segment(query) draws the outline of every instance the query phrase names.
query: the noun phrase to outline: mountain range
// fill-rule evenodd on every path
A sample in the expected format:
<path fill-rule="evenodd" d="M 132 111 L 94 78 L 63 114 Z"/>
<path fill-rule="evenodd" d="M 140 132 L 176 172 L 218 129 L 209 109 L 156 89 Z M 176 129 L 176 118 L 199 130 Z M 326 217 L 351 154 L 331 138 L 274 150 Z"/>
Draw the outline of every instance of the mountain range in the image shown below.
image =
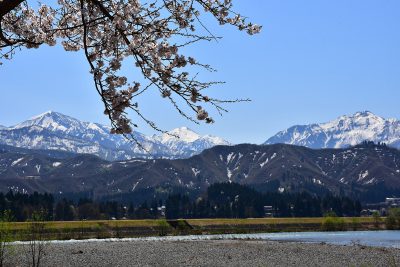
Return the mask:
<path fill-rule="evenodd" d="M 304 147 L 283 144 L 269 145 L 255 145 L 245 144 L 233 146 L 216 146 L 190 158 L 173 160 L 163 159 L 135 159 L 115 162 L 111 162 L 92 155 L 66 155 L 62 158 L 51 157 L 33 150 L 24 150 L 7 146 L 0 146 L 0 191 L 14 190 L 22 192 L 49 192 L 59 195 L 87 193 L 98 198 L 118 194 L 134 194 L 139 195 L 150 191 L 150 196 L 171 193 L 174 188 L 189 192 L 204 192 L 209 185 L 219 182 L 234 182 L 252 186 L 261 191 L 271 191 L 279 193 L 306 191 L 316 195 L 335 194 L 346 195 L 365 201 L 380 201 L 386 197 L 400 195 L 400 150 L 367 142 L 361 145 L 344 149 L 312 149 Z"/>
<path fill-rule="evenodd" d="M 267 140 L 264 145 L 282 143 L 309 147 L 310 148 L 343 148 L 359 144 L 364 141 L 372 141 L 376 143 L 381 142 L 393 147 L 400 148 L 400 121 L 396 119 L 386 119 L 376 115 L 368 110 L 364 112 L 359 112 L 349 116 L 345 115 L 326 123 L 303 125 L 296 125 L 278 133 Z"/>
<path fill-rule="evenodd" d="M 83 122 L 57 112 L 47 112 L 11 127 L 0 127 L 0 191 L 14 190 L 25 192 L 49 192 L 62 195 L 75 194 L 88 194 L 92 197 L 103 197 L 118 194 L 152 197 L 161 194 L 167 195 L 177 189 L 197 194 L 205 191 L 209 185 L 219 182 L 234 182 L 252 186 L 259 190 L 270 191 L 282 193 L 307 191 L 314 194 L 324 195 L 328 193 L 346 195 L 368 202 L 381 201 L 384 197 L 400 195 L 400 150 L 396 149 L 400 144 L 400 121 L 393 119 L 385 119 L 367 111 L 348 116 L 342 116 L 328 123 L 294 126 L 272 137 L 262 145 L 243 144 L 234 146 L 221 138 L 208 135 L 202 136 L 185 127 L 175 129 L 165 134 L 148 136 L 134 131 L 134 136 L 146 150 L 119 135 L 111 135 L 109 127 L 97 123 Z"/>
<path fill-rule="evenodd" d="M 11 127 L 0 126 L 0 144 L 28 149 L 62 151 L 83 154 L 92 154 L 109 161 L 128 160 L 135 158 L 166 158 L 170 159 L 187 158 L 200 153 L 204 150 L 219 145 L 231 145 L 227 141 L 219 137 L 208 135 L 202 136 L 186 127 L 177 128 L 167 133 L 159 135 L 147 136 L 138 132 L 133 133 L 134 138 L 139 142 L 141 146 L 119 135 L 110 134 L 110 127 L 95 123 L 85 122 L 57 112 L 49 111 Z M 303 125 L 296 125 L 278 133 L 267 140 L 264 145 L 283 143 L 307 147 L 316 149 L 323 148 L 344 148 L 357 145 L 366 140 L 378 143 L 385 143 L 390 146 L 400 148 L 400 121 L 396 119 L 386 119 L 368 111 L 356 113 L 352 115 L 345 115 L 326 123 Z"/>
<path fill-rule="evenodd" d="M 49 111 L 21 123 L 11 127 L 0 126 L 0 144 L 29 149 L 56 150 L 84 154 L 90 154 L 98 156 L 106 160 L 128 160 L 134 158 L 186 158 L 199 153 L 205 149 L 218 145 L 229 145 L 229 143 L 221 138 L 209 135 L 202 136 L 185 127 L 178 128 L 166 133 L 159 135 L 147 136 L 138 132 L 133 133 L 134 138 L 141 144 L 141 146 L 119 135 L 110 134 L 110 127 L 96 123 L 84 122 L 57 112 Z"/>

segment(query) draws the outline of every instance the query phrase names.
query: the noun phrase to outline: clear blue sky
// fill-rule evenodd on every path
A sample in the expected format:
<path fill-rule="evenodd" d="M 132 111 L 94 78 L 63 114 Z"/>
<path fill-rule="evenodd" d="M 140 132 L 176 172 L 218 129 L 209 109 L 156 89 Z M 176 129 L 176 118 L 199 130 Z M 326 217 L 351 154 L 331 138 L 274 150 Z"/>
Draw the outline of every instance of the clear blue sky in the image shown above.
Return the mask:
<path fill-rule="evenodd" d="M 363 110 L 369 110 L 385 117 L 400 117 L 400 0 L 341 0 L 331 1 L 309 0 L 300 1 L 236 0 L 236 10 L 264 26 L 262 35 L 250 37 L 229 27 L 221 27 L 210 21 L 205 22 L 215 35 L 225 36 L 219 43 L 203 43 L 192 48 L 188 51 L 202 61 L 210 64 L 220 71 L 216 74 L 202 76 L 226 81 L 226 85 L 214 88 L 214 95 L 229 98 L 251 98 L 253 102 L 228 106 L 231 111 L 222 118 L 215 116 L 216 124 L 198 126 L 182 119 L 166 101 L 151 93 L 142 98 L 141 108 L 165 130 L 185 125 L 203 134 L 209 133 L 223 137 L 234 143 L 246 142 L 261 143 L 278 131 L 293 125 L 327 121 L 341 115 Z M 80 53 L 65 52 L 59 47 L 34 49 L 18 52 L 14 60 L 0 67 L 0 89 L 1 95 L 0 124 L 9 126 L 47 110 L 55 110 L 83 120 L 107 123 L 106 117 L 102 116 L 102 106 L 95 92 L 85 59 Z M 149 134 L 155 133 L 143 126 L 139 131 Z"/>

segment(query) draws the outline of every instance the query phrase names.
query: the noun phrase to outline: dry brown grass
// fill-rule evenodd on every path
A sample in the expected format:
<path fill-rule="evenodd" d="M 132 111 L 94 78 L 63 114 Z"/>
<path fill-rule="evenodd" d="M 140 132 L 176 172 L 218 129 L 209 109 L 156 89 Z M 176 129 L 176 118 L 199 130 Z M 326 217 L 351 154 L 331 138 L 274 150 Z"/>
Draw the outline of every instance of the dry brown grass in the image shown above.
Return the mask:
<path fill-rule="evenodd" d="M 324 218 L 252 218 L 248 219 L 191 219 L 187 220 L 188 224 L 195 226 L 218 225 L 251 225 L 272 224 L 270 225 L 277 224 L 321 224 Z M 373 218 L 363 217 L 356 218 L 359 223 L 369 223 L 373 222 Z M 346 223 L 351 223 L 354 219 L 350 217 L 346 217 L 342 219 L 344 219 Z"/>
<path fill-rule="evenodd" d="M 46 224 L 46 228 L 51 229 L 72 229 L 91 228 L 95 228 L 100 226 L 115 227 L 151 227 L 158 226 L 160 220 L 98 220 L 94 221 L 57 221 L 43 222 Z M 11 229 L 16 230 L 25 230 L 29 224 L 25 222 L 14 222 L 10 224 Z"/>
<path fill-rule="evenodd" d="M 248 219 L 188 219 L 187 222 L 194 227 L 221 226 L 225 225 L 230 228 L 237 226 L 252 225 L 282 225 L 280 226 L 288 225 L 288 227 L 297 225 L 302 226 L 321 224 L 324 218 L 250 218 Z M 57 221 L 45 222 L 46 226 L 46 229 L 63 231 L 64 230 L 72 230 L 80 229 L 83 231 L 86 229 L 109 228 L 107 229 L 118 228 L 149 228 L 158 227 L 163 220 L 98 220 L 96 221 Z M 25 231 L 30 223 L 22 222 L 12 222 L 10 225 L 10 229 L 16 231 Z M 355 219 L 361 224 L 369 224 L 373 223 L 373 218 L 361 217 Z M 343 222 L 350 224 L 354 221 L 354 218 L 345 217 Z"/>

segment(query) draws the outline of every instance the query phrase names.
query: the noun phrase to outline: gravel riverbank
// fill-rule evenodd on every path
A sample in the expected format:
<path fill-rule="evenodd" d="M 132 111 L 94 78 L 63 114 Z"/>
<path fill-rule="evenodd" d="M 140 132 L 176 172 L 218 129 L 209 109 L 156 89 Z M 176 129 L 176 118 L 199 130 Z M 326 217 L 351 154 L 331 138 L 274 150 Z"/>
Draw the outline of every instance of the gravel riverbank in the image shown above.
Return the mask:
<path fill-rule="evenodd" d="M 76 243 L 53 243 L 48 245 L 47 254 L 43 260 L 43 266 L 143 266 L 297 266 L 400 266 L 400 249 L 376 248 L 357 245 L 351 246 L 338 246 L 334 245 L 271 241 L 218 240 L 196 241 L 148 241 L 139 240 L 126 242 L 98 242 Z M 20 245 L 7 265 L 14 266 L 27 266 L 24 249 Z"/>

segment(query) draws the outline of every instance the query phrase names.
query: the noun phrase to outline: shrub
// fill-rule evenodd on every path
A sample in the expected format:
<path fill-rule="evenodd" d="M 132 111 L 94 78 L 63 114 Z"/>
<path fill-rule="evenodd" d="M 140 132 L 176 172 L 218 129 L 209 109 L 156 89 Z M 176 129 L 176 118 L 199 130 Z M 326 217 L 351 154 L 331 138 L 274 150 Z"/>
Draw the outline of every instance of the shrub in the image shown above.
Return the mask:
<path fill-rule="evenodd" d="M 166 220 L 158 220 L 157 225 L 158 223 L 159 235 L 162 236 L 166 236 L 169 228 L 170 227 Z"/>
<path fill-rule="evenodd" d="M 351 227 L 353 230 L 357 230 L 361 228 L 361 224 L 359 218 L 352 218 Z"/>
<path fill-rule="evenodd" d="M 346 227 L 344 219 L 339 217 L 333 212 L 328 212 L 330 213 L 325 214 L 324 219 L 322 223 L 322 230 L 327 231 L 342 231 L 346 229 Z"/>
<path fill-rule="evenodd" d="M 372 217 L 373 215 L 374 226 L 375 228 L 379 228 L 380 224 L 382 220 L 382 219 L 378 211 L 374 211 L 376 212 L 373 212 Z"/>
<path fill-rule="evenodd" d="M 386 228 L 390 230 L 393 230 L 400 229 L 400 208 L 393 208 L 389 210 L 389 213 L 385 220 Z"/>

